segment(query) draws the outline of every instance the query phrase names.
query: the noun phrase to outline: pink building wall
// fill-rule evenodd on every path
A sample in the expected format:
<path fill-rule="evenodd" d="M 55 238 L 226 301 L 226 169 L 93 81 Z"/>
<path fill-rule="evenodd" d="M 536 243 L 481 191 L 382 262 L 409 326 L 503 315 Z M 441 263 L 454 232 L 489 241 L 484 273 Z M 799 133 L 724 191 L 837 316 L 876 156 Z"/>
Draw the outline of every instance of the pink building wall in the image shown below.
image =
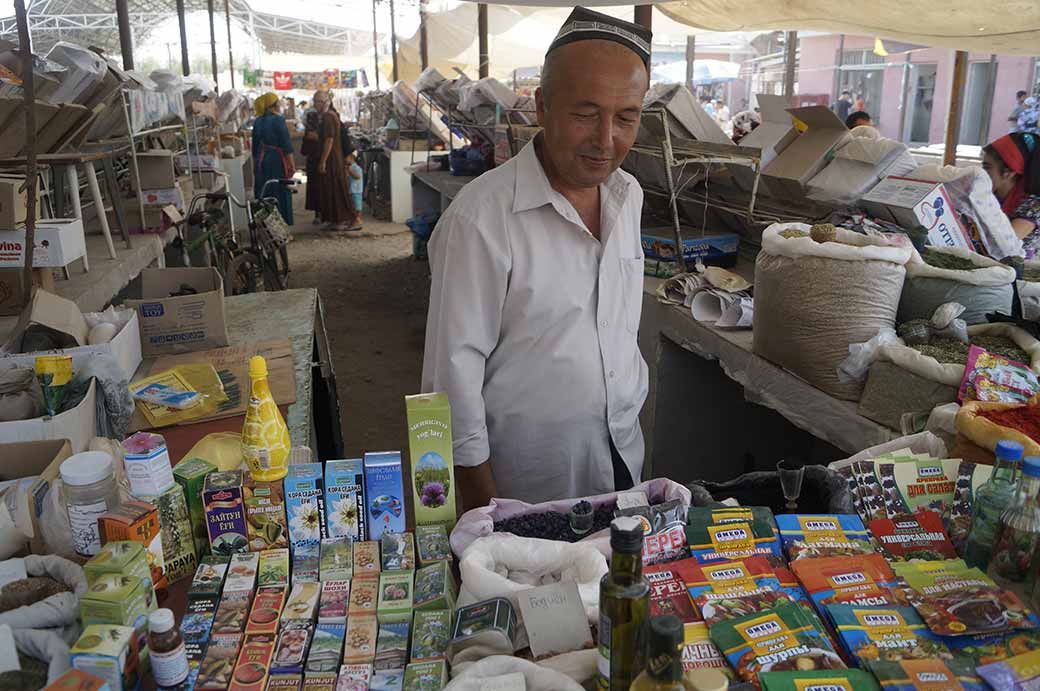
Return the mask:
<path fill-rule="evenodd" d="M 830 94 L 834 99 L 836 62 L 840 39 L 839 35 L 801 37 L 797 94 Z M 998 56 L 995 88 L 990 106 L 990 120 L 987 141 L 991 141 L 1007 132 L 1008 126 L 1007 118 L 1015 103 L 1015 92 L 1021 89 L 1030 90 L 1034 63 L 1031 58 L 1018 56 Z M 898 138 L 903 113 L 900 109 L 903 80 L 905 54 L 892 54 L 883 68 L 880 111 L 875 104 L 867 103 L 867 109 L 879 122 L 879 128 L 886 137 Z M 929 133 L 929 143 L 943 142 L 954 53 L 949 49 L 932 48 L 909 54 L 911 63 L 936 65 L 936 79 Z M 871 50 L 874 46 L 874 38 L 845 36 L 845 50 Z M 991 57 L 987 54 L 971 53 L 968 61 L 988 63 Z M 907 89 L 907 100 L 912 98 L 911 85 Z M 905 137 L 909 137 L 909 128 L 905 128 Z"/>

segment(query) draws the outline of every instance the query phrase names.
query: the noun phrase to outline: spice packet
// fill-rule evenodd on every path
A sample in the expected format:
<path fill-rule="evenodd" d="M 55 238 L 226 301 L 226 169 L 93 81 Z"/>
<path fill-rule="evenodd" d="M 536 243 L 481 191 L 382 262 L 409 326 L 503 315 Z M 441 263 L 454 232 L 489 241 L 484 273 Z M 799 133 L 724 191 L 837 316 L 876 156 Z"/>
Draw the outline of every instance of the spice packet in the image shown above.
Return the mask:
<path fill-rule="evenodd" d="M 806 558 L 812 558 L 861 554 L 869 554 L 876 551 L 870 540 L 869 533 L 858 516 L 850 514 L 831 514 L 809 515 L 782 514 L 776 517 L 784 550 L 791 562 Z"/>
<path fill-rule="evenodd" d="M 684 578 L 676 563 L 670 564 L 662 564 L 647 567 L 643 572 L 650 586 L 650 617 L 668 614 L 676 616 L 684 623 L 701 622 L 702 618 L 699 609 L 694 604 Z M 696 563 L 689 559 L 682 563 Z"/>
<path fill-rule="evenodd" d="M 910 600 L 905 590 L 882 555 L 876 553 L 868 555 L 822 558 L 794 563 L 791 568 L 805 588 L 817 610 L 825 614 L 827 604 L 844 604 L 862 606 L 910 606 Z"/>
<path fill-rule="evenodd" d="M 686 508 L 678 499 L 650 507 L 651 532 L 644 535 L 643 564 L 653 564 L 676 560 L 688 556 L 685 531 Z"/>
<path fill-rule="evenodd" d="M 791 598 L 780 590 L 779 581 L 764 557 L 752 557 L 747 559 L 709 564 L 691 565 L 685 578 L 691 597 L 709 626 L 720 621 L 748 615 L 791 602 Z"/>
<path fill-rule="evenodd" d="M 1026 402 L 1040 391 L 1040 381 L 1027 364 L 1011 360 L 983 349 L 971 344 L 969 351 L 964 373 L 958 395 L 958 403 L 974 400 L 992 402 L 1015 403 Z"/>
<path fill-rule="evenodd" d="M 910 598 L 919 614 L 932 632 L 944 636 L 956 636 L 976 634 L 992 634 L 1012 628 L 1035 628 L 1037 619 L 1014 593 L 1000 588 L 979 569 L 964 569 L 950 572 L 938 571 L 907 571 L 904 577 L 911 589 Z"/>
<path fill-rule="evenodd" d="M 735 678 L 735 673 L 715 643 L 710 639 L 708 626 L 702 622 L 684 624 L 684 638 L 681 656 L 681 663 L 684 676 L 695 670 L 707 668 L 718 670 L 731 680 Z"/>
<path fill-rule="evenodd" d="M 73 373 L 73 364 L 71 356 L 39 356 L 35 358 L 35 372 L 42 389 L 46 412 L 50 416 L 55 416 L 60 412 L 65 396 L 66 387 L 72 379 Z"/>
<path fill-rule="evenodd" d="M 450 610 L 415 610 L 412 629 L 411 662 L 439 659 L 446 659 L 449 644 L 451 639 L 452 617 Z"/>
<path fill-rule="evenodd" d="M 724 514 L 718 519 L 723 522 L 715 523 L 710 513 L 705 515 L 699 511 L 699 507 L 691 507 L 685 532 L 691 555 L 701 563 L 709 563 L 755 556 L 770 556 L 781 557 L 780 543 L 770 521 L 753 518 L 749 521 L 744 517 L 746 513 L 734 513 L 732 518 Z"/>
<path fill-rule="evenodd" d="M 755 682 L 760 672 L 775 671 L 842 669 L 846 667 L 831 645 L 818 618 L 802 605 L 790 603 L 781 605 L 769 611 L 719 622 L 709 627 L 710 638 L 719 648 L 742 680 Z"/>
<path fill-rule="evenodd" d="M 997 662 L 1035 650 L 1040 649 L 1040 630 L 1020 630 L 1012 633 L 987 636 L 970 636 L 940 637 L 956 658 L 965 660 L 976 666 Z"/>
<path fill-rule="evenodd" d="M 272 664 L 273 671 L 282 674 L 293 674 L 302 673 L 308 650 L 313 629 L 311 621 L 285 621 L 278 636 Z"/>
<path fill-rule="evenodd" d="M 885 554 L 891 560 L 916 560 L 929 561 L 955 559 L 957 555 L 953 545 L 943 529 L 943 522 L 939 514 L 930 510 L 925 510 L 910 514 L 904 514 L 891 519 L 881 519 L 870 522 L 870 531 L 881 544 Z"/>
<path fill-rule="evenodd" d="M 962 660 L 916 659 L 908 659 L 895 662 L 871 661 L 866 665 L 885 691 L 990 691 L 988 686 L 979 679 L 971 665 Z M 1003 686 L 992 687 L 1003 690 L 1012 688 Z"/>
<path fill-rule="evenodd" d="M 880 687 L 872 674 L 861 670 L 851 669 L 845 670 L 801 671 L 791 672 L 764 672 L 760 674 L 759 679 L 763 691 L 880 691 Z"/>
<path fill-rule="evenodd" d="M 915 659 L 952 658 L 952 654 L 939 638 L 930 632 L 912 607 L 865 607 L 832 604 L 825 607 L 830 619 L 834 624 L 842 643 L 860 667 L 868 660 L 897 661 L 903 659 Z"/>
<path fill-rule="evenodd" d="M 994 689 L 999 689 L 1003 691 L 1034 691 L 1040 683 L 1040 651 L 1035 650 L 1030 652 L 1012 657 L 1006 660 L 977 667 L 977 673 Z"/>

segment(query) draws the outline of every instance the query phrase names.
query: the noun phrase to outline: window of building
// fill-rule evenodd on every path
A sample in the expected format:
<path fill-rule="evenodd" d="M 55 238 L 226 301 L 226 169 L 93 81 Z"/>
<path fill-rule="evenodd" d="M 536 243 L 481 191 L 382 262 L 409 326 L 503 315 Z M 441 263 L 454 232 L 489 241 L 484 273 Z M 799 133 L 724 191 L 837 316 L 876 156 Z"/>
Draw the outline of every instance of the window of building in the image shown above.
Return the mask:
<path fill-rule="evenodd" d="M 839 92 L 849 90 L 855 104 L 857 98 L 862 98 L 864 102 L 864 110 L 871 115 L 875 125 L 880 125 L 882 91 L 884 76 L 884 66 L 886 59 L 882 56 L 874 54 L 872 50 L 847 50 L 843 52 L 842 67 L 839 79 Z"/>
<path fill-rule="evenodd" d="M 913 63 L 910 69 L 909 90 L 904 125 L 904 139 L 909 142 L 926 144 L 930 142 L 930 132 L 936 82 L 937 65 L 933 64 L 923 64 Z"/>

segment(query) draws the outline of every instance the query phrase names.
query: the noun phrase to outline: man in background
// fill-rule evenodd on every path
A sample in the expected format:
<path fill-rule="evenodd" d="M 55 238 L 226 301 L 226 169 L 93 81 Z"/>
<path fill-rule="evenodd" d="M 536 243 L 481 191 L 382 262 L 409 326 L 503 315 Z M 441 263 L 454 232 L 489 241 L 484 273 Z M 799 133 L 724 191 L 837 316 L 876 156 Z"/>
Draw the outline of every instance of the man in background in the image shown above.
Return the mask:
<path fill-rule="evenodd" d="M 845 121 L 846 127 L 851 130 L 858 126 L 871 126 L 873 125 L 871 117 L 867 112 L 858 110 L 850 114 L 849 114 Z"/>
<path fill-rule="evenodd" d="M 1025 101 L 1028 94 L 1025 90 L 1019 90 L 1016 94 L 1016 105 L 1008 116 L 1009 128 L 1009 133 L 1020 131 L 1020 127 L 1018 123 L 1019 118 L 1025 109 Z"/>
<path fill-rule="evenodd" d="M 845 121 L 850 113 L 852 104 L 852 100 L 850 92 L 847 90 L 843 90 L 840 96 L 831 108 L 842 121 Z"/>

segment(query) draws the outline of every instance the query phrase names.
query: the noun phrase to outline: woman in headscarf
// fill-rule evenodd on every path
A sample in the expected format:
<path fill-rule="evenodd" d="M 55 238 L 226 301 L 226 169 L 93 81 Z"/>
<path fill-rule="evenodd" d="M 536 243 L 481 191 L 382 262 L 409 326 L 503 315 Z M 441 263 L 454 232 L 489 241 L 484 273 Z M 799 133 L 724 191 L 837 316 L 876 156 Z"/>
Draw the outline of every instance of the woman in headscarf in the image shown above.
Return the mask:
<path fill-rule="evenodd" d="M 280 98 L 275 94 L 270 92 L 258 97 L 254 102 L 255 118 L 252 133 L 252 153 L 254 164 L 254 197 L 259 199 L 263 191 L 264 184 L 268 181 L 288 178 L 295 172 L 292 156 L 293 150 L 285 120 L 281 113 Z M 279 210 L 287 225 L 293 225 L 292 195 L 288 187 L 280 184 L 267 186 L 266 196 L 272 196 L 277 199 Z"/>
<path fill-rule="evenodd" d="M 321 224 L 320 185 L 319 163 L 322 151 L 320 136 L 320 125 L 321 115 L 314 107 L 310 107 L 304 112 L 303 119 L 305 133 L 301 147 L 301 154 L 305 155 L 307 182 L 305 201 L 305 209 L 315 212 L 314 223 Z M 321 92 L 317 92 L 312 100 L 312 104 L 316 106 Z"/>
<path fill-rule="evenodd" d="M 993 190 L 1018 237 L 1022 239 L 1027 260 L 1031 258 L 1040 251 L 1040 135 L 1029 133 L 1016 132 L 1001 137 L 983 148 L 983 166 L 992 180 Z"/>
<path fill-rule="evenodd" d="M 316 93 L 313 102 L 320 116 L 320 154 L 318 164 L 319 192 L 319 207 L 322 220 L 329 224 L 328 230 L 356 230 L 356 218 L 349 192 L 349 182 L 345 166 L 340 136 L 341 122 L 338 114 L 332 106 L 330 93 L 324 91 Z"/>

